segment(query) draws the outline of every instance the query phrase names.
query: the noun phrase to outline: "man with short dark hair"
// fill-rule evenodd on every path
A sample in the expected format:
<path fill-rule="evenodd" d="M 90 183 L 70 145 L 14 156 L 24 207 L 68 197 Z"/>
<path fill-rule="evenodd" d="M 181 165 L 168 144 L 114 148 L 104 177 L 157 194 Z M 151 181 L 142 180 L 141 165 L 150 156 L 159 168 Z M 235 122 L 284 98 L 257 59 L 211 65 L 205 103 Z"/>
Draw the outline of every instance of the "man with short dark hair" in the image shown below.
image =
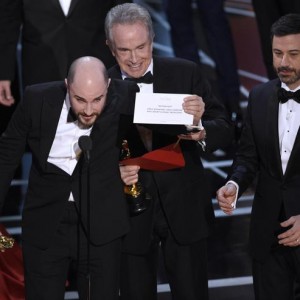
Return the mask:
<path fill-rule="evenodd" d="M 300 172 L 300 135 L 299 131 L 300 119 L 300 14 L 288 14 L 277 20 L 271 28 L 272 39 L 273 65 L 279 78 L 257 86 L 250 92 L 247 116 L 240 143 L 227 184 L 218 190 L 217 196 L 221 209 L 227 214 L 232 214 L 236 204 L 236 200 L 246 189 L 258 174 L 257 186 L 252 209 L 250 229 L 250 248 L 253 261 L 253 274 L 255 295 L 256 299 L 270 299 L 275 300 L 294 299 L 294 283 L 300 276 Z"/>

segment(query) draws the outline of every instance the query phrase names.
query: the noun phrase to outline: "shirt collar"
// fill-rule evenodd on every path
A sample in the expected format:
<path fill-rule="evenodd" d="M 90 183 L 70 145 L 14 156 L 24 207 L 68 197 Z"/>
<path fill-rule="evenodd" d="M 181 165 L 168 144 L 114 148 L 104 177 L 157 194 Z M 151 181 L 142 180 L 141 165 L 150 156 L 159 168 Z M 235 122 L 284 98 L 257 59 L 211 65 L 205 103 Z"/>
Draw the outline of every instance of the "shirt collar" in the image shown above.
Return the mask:
<path fill-rule="evenodd" d="M 71 107 L 69 95 L 68 91 L 65 98 L 65 103 L 67 110 L 68 112 Z"/>
<path fill-rule="evenodd" d="M 288 87 L 285 83 L 281 82 L 281 87 L 284 89 L 288 91 L 295 92 L 300 89 L 300 86 L 299 86 L 296 88 L 292 90 Z"/>

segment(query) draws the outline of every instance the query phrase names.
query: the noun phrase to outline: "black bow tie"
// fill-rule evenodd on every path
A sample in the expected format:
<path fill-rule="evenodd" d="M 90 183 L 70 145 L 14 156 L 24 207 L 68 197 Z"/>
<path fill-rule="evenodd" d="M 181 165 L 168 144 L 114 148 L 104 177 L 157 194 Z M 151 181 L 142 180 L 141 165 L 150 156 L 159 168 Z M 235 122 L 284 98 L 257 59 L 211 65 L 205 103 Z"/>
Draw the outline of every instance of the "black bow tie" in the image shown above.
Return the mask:
<path fill-rule="evenodd" d="M 278 91 L 278 99 L 280 103 L 285 103 L 289 100 L 292 99 L 299 103 L 300 103 L 300 90 L 298 90 L 295 92 L 288 91 L 283 88 L 280 88 Z"/>
<path fill-rule="evenodd" d="M 144 76 L 137 78 L 130 77 L 126 77 L 125 80 L 134 81 L 132 82 L 141 83 L 145 83 L 149 84 L 153 83 L 153 76 L 151 72 L 149 70 Z"/>
<path fill-rule="evenodd" d="M 67 119 L 67 123 L 75 122 L 77 120 L 77 116 L 76 115 L 73 111 L 72 108 L 70 108 L 68 114 Z"/>

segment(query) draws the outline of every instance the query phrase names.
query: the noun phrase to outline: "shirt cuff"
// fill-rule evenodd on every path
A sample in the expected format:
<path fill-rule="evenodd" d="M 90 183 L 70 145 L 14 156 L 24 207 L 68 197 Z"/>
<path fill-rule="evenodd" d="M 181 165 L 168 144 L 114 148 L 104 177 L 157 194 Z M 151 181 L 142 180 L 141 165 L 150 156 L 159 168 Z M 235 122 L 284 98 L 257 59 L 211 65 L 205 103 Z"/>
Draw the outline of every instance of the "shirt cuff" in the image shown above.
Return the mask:
<path fill-rule="evenodd" d="M 204 128 L 202 124 L 202 120 L 200 118 L 198 125 L 199 129 L 201 130 L 205 129 Z"/>
<path fill-rule="evenodd" d="M 185 125 L 187 129 L 188 130 L 193 131 L 191 130 L 196 129 L 196 131 L 200 131 L 204 129 L 204 127 L 203 127 L 201 119 L 200 120 L 198 124 L 199 125 Z"/>
<path fill-rule="evenodd" d="M 229 183 L 233 184 L 236 188 L 237 190 L 236 194 L 236 198 L 235 199 L 231 205 L 233 209 L 236 209 L 237 198 L 239 190 L 239 185 L 234 181 L 231 180 L 227 182 L 226 185 L 230 184 Z"/>

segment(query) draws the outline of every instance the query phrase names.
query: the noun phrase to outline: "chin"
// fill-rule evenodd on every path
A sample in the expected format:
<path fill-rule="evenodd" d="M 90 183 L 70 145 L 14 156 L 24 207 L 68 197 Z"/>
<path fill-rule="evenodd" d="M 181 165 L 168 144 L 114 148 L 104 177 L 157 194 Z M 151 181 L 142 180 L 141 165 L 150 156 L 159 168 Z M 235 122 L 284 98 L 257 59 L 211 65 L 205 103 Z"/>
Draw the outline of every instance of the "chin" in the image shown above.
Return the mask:
<path fill-rule="evenodd" d="M 79 126 L 83 129 L 87 129 L 93 126 L 95 122 L 95 120 L 92 122 L 88 122 L 90 123 L 82 122 L 80 119 L 79 121 Z"/>
<path fill-rule="evenodd" d="M 80 123 L 79 126 L 81 129 L 87 129 L 91 128 L 93 124 L 86 124 Z"/>

